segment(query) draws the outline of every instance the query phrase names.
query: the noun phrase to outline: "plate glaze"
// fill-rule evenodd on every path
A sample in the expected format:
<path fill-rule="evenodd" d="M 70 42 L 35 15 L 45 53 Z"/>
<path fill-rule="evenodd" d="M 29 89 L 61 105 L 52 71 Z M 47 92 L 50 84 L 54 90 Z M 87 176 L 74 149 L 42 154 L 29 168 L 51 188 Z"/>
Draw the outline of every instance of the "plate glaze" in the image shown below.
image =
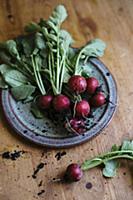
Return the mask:
<path fill-rule="evenodd" d="M 90 58 L 91 66 L 90 68 L 92 76 L 96 76 L 99 81 L 105 94 L 108 94 L 108 103 L 99 108 L 93 110 L 94 118 L 90 118 L 90 121 L 88 129 L 83 135 L 77 135 L 69 134 L 61 125 L 61 119 L 60 122 L 48 119 L 44 114 L 44 119 L 37 119 L 31 114 L 30 109 L 30 103 L 16 102 L 8 90 L 2 90 L 1 95 L 1 100 L 4 113 L 8 122 L 14 129 L 17 133 L 23 136 L 33 142 L 44 146 L 60 148 L 70 147 L 75 145 L 80 144 L 90 139 L 100 133 L 102 129 L 106 127 L 110 121 L 116 109 L 117 101 L 117 90 L 115 81 L 113 77 L 105 65 L 99 60 L 95 58 Z"/>

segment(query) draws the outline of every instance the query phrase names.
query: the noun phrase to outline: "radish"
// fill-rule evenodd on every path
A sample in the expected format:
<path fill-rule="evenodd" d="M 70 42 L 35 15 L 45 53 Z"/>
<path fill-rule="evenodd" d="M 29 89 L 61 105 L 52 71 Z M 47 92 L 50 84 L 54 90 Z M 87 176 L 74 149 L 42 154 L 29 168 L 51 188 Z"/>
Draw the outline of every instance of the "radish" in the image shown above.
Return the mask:
<path fill-rule="evenodd" d="M 64 95 L 60 94 L 60 95 L 55 96 L 53 102 L 53 106 L 56 111 L 59 112 L 66 110 L 68 110 L 70 107 L 70 101 L 68 97 Z"/>
<path fill-rule="evenodd" d="M 77 134 L 81 134 L 85 132 L 86 131 L 85 124 L 83 120 L 83 119 L 72 118 L 71 120 L 65 123 L 65 129 L 66 127 L 68 131 L 72 132 L 76 132 Z"/>
<path fill-rule="evenodd" d="M 81 117 L 87 117 L 90 112 L 90 107 L 89 103 L 85 100 L 83 100 L 77 103 L 75 108 L 76 116 Z"/>
<path fill-rule="evenodd" d="M 69 79 L 68 83 L 69 87 L 72 91 L 77 93 L 81 93 L 85 91 L 87 86 L 86 79 L 83 77 L 79 75 L 74 75 Z"/>
<path fill-rule="evenodd" d="M 90 94 L 94 94 L 99 85 L 99 84 L 98 80 L 94 77 L 91 77 L 86 79 L 87 85 L 87 92 Z"/>
<path fill-rule="evenodd" d="M 105 102 L 105 97 L 103 93 L 101 92 L 99 92 L 93 96 L 90 100 L 90 104 L 94 107 L 98 107 L 102 106 Z"/>
<path fill-rule="evenodd" d="M 82 178 L 83 174 L 83 172 L 78 164 L 74 163 L 72 164 L 70 164 L 67 168 L 64 176 L 64 180 L 67 181 L 74 182 L 78 181 Z"/>
<path fill-rule="evenodd" d="M 40 96 L 40 97 L 38 101 L 38 104 L 40 108 L 45 109 L 46 109 L 50 108 L 53 98 L 53 96 L 51 95 L 44 95 Z"/>

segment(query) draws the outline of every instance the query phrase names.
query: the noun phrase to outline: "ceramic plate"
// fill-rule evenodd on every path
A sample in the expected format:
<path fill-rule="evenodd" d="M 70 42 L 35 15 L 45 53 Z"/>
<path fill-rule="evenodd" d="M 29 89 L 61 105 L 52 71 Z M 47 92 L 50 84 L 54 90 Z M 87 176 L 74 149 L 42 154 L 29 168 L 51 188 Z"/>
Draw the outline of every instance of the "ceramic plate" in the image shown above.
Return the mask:
<path fill-rule="evenodd" d="M 44 119 L 37 119 L 31 114 L 30 109 L 30 103 L 16 102 L 8 90 L 2 90 L 1 95 L 2 105 L 4 113 L 8 122 L 14 129 L 17 133 L 28 139 L 33 142 L 44 146 L 61 148 L 70 147 L 75 145 L 80 144 L 90 139 L 96 135 L 101 132 L 101 130 L 107 126 L 111 119 L 116 109 L 117 99 L 117 92 L 116 85 L 114 79 L 109 71 L 105 65 L 99 60 L 95 58 L 90 59 L 91 63 L 91 67 L 90 67 L 92 75 L 94 75 L 99 80 L 102 85 L 102 88 L 108 96 L 109 102 L 99 108 L 93 110 L 93 118 L 90 118 L 90 124 L 86 133 L 82 135 L 77 135 L 69 134 L 61 125 L 61 118 L 59 121 L 53 120 L 48 119 L 44 113 Z"/>

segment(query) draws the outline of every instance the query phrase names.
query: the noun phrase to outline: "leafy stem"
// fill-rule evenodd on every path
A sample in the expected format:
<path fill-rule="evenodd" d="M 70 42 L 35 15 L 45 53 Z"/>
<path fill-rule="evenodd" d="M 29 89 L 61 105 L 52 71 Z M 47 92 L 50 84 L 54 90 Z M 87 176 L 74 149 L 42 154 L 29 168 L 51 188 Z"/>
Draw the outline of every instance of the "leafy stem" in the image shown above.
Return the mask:
<path fill-rule="evenodd" d="M 81 167 L 82 170 L 87 170 L 100 165 L 102 164 L 106 164 L 107 161 L 108 163 L 108 161 L 120 158 L 124 158 L 133 160 L 133 156 L 131 156 L 127 154 L 123 155 L 118 155 L 103 159 L 100 159 L 100 157 L 92 159 L 93 160 L 89 160 L 90 164 L 88 162 L 88 166 L 86 165 L 85 167 L 84 163 Z"/>
<path fill-rule="evenodd" d="M 81 165 L 81 169 L 83 170 L 87 170 L 100 165 L 103 164 L 105 165 L 105 168 L 103 170 L 103 175 L 107 177 L 113 177 L 116 173 L 116 169 L 118 168 L 119 164 L 117 160 L 118 159 L 128 159 L 133 160 L 133 141 L 124 141 L 122 145 L 117 147 L 116 145 L 113 145 L 111 151 L 104 154 L 98 156 L 92 159 L 88 160 L 87 160 Z"/>

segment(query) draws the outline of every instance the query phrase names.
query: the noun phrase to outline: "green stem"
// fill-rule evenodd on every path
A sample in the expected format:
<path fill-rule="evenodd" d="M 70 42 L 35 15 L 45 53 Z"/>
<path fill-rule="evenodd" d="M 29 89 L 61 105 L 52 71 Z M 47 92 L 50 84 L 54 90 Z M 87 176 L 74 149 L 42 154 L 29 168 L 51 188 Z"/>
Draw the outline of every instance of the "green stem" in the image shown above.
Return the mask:
<path fill-rule="evenodd" d="M 41 76 L 39 70 L 38 64 L 36 60 L 35 59 L 36 66 L 36 70 L 38 77 L 38 81 L 39 79 L 40 85 L 44 96 L 46 93 L 46 91 L 43 84 Z"/>
<path fill-rule="evenodd" d="M 60 75 L 61 73 L 60 84 L 60 92 L 61 94 L 63 82 L 65 69 L 65 65 L 66 61 L 65 63 L 66 52 L 64 52 L 60 65 L 61 69 Z"/>
<path fill-rule="evenodd" d="M 75 73 L 74 73 L 76 76 L 78 65 L 79 65 L 79 61 L 82 54 L 82 50 L 81 50 L 78 55 L 77 59 L 76 60 L 75 69 Z"/>
<path fill-rule="evenodd" d="M 120 151 L 115 151 L 104 153 L 106 154 L 102 154 L 98 157 L 101 158 L 102 158 L 109 155 L 110 156 L 116 154 L 130 153 L 133 154 L 133 151 L 131 150 L 118 150 Z"/>
<path fill-rule="evenodd" d="M 116 159 L 120 158 L 124 158 L 133 160 L 133 156 L 131 156 L 126 154 L 124 155 L 119 155 L 108 158 L 103 160 L 103 162 L 107 162 L 107 161 Z"/>
<path fill-rule="evenodd" d="M 52 68 L 53 80 L 54 84 L 56 79 L 55 74 L 55 69 L 54 56 L 52 50 L 51 52 L 51 56 Z"/>
<path fill-rule="evenodd" d="M 31 57 L 33 68 L 36 81 L 37 84 L 39 88 L 42 95 L 43 95 L 43 91 L 39 82 L 38 77 L 36 72 L 36 68 L 33 56 L 32 54 Z"/>
<path fill-rule="evenodd" d="M 66 68 L 67 68 L 69 72 L 73 73 L 73 70 L 70 65 L 66 62 Z"/>
<path fill-rule="evenodd" d="M 59 59 L 59 31 L 57 34 L 57 60 L 56 71 L 57 69 L 56 74 L 56 87 L 59 94 L 59 78 L 60 72 Z"/>
<path fill-rule="evenodd" d="M 74 104 L 73 113 L 73 119 L 75 117 L 76 113 L 76 106 L 78 101 L 76 100 Z"/>
<path fill-rule="evenodd" d="M 50 76 L 50 80 L 52 87 L 54 95 L 57 95 L 58 93 L 58 92 L 53 82 L 52 73 L 51 60 L 50 55 L 49 53 L 48 58 L 49 72 Z"/>

